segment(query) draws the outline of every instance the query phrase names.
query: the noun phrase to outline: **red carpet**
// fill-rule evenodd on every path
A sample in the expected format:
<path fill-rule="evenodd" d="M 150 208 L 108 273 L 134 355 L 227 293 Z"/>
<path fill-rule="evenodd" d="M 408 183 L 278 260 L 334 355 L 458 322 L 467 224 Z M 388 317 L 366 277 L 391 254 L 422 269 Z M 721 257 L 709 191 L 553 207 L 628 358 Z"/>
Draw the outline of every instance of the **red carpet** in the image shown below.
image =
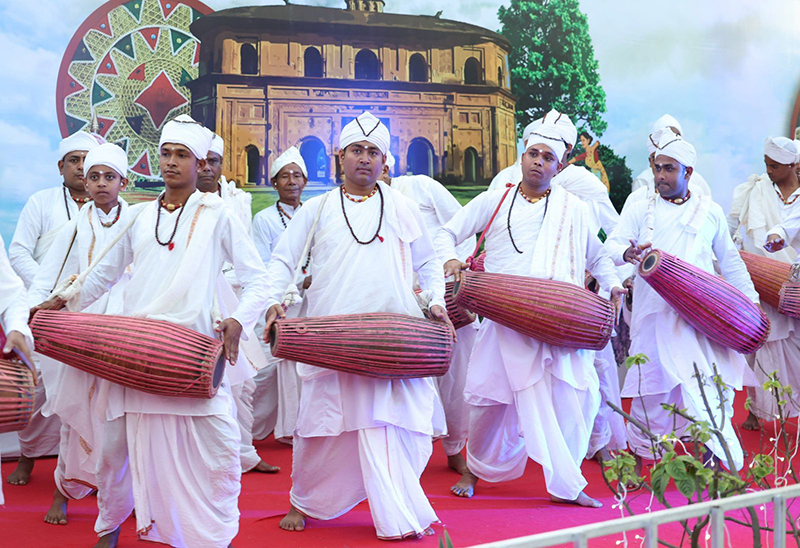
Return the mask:
<path fill-rule="evenodd" d="M 602 479 L 599 464 L 585 461 L 583 469 L 589 481 L 588 494 L 604 502 L 603 509 L 587 509 L 551 503 L 546 492 L 540 467 L 530 460 L 524 477 L 516 481 L 498 484 L 480 483 L 475 498 L 461 499 L 450 495 L 449 488 L 459 477 L 448 469 L 441 447 L 437 443 L 432 459 L 422 479 L 423 486 L 443 524 L 435 526 L 436 536 L 403 542 L 408 545 L 421 548 L 436 547 L 444 529 L 448 531 L 456 547 L 462 547 L 620 517 L 620 510 L 612 508 L 613 500 Z M 300 547 L 358 547 L 387 545 L 376 538 L 367 504 L 363 503 L 341 518 L 327 522 L 310 520 L 304 533 L 289 533 L 278 529 L 278 522 L 287 509 L 290 483 L 291 448 L 270 439 L 256 444 L 263 460 L 283 467 L 279 475 L 245 474 L 240 500 L 241 518 L 239 535 L 234 541 L 235 548 Z M 37 462 L 31 482 L 23 487 L 3 485 L 7 505 L 0 509 L 0 546 L 12 548 L 91 547 L 96 541 L 93 528 L 97 510 L 95 497 L 71 502 L 69 508 L 70 524 L 65 526 L 47 525 L 42 519 L 50 504 L 54 486 L 52 476 L 56 461 L 53 457 Z M 135 522 L 131 517 L 123 526 L 119 545 L 124 548 L 153 546 L 136 540 Z M 752 455 L 768 444 L 768 433 L 742 432 L 745 447 Z M 731 546 L 752 546 L 750 529 L 728 524 Z M 676 526 L 659 528 L 663 539 L 680 544 L 680 532 Z M 650 503 L 649 495 L 640 492 L 630 495 L 637 513 Z M 591 542 L 589 546 L 615 546 L 621 535 Z M 741 393 L 737 399 L 737 426 L 744 418 Z M 3 478 L 8 477 L 15 463 L 7 462 L 2 465 Z M 671 485 L 669 499 L 681 505 L 681 497 Z M 800 513 L 797 506 L 789 508 L 795 517 Z M 652 510 L 661 509 L 660 505 L 654 501 Z M 636 532 L 627 539 L 633 542 Z"/>

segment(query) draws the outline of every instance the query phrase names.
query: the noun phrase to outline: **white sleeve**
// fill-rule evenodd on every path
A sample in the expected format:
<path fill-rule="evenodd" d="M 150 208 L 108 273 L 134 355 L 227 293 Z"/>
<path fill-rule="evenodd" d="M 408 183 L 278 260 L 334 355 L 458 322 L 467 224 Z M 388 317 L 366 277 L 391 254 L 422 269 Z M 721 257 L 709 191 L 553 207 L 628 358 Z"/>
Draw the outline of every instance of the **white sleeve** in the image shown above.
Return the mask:
<path fill-rule="evenodd" d="M 6 333 L 18 331 L 25 337 L 29 347 L 32 351 L 34 345 L 32 334 L 28 326 L 29 309 L 26 304 L 26 293 L 22 279 L 14 272 L 5 251 L 5 245 L 0 237 L 0 287 L 3 297 L 13 296 L 3 310 L 0 310 L 0 322 Z"/>
<path fill-rule="evenodd" d="M 639 233 L 639 218 L 641 214 L 642 205 L 647 205 L 647 202 L 634 202 L 624 209 L 619 221 L 615 228 L 606 240 L 604 245 L 614 263 L 619 267 L 627 263 L 624 259 L 624 254 L 630 245 L 630 240 L 638 241 Z"/>
<path fill-rule="evenodd" d="M 418 275 L 420 289 L 431 291 L 432 297 L 428 306 L 438 305 L 446 309 L 444 296 L 445 288 L 443 269 L 439 261 L 430 236 L 417 206 L 408 207 L 413 213 L 418 225 L 421 229 L 422 235 L 410 244 L 413 269 Z"/>
<path fill-rule="evenodd" d="M 460 259 L 455 247 L 484 229 L 497 205 L 502 194 L 497 192 L 483 192 L 458 211 L 447 223 L 438 230 L 434 238 L 434 244 L 438 256 L 445 262 L 452 259 Z M 491 199 L 497 196 L 497 200 Z"/>
<path fill-rule="evenodd" d="M 33 197 L 28 200 L 20 214 L 14 234 L 8 250 L 8 258 L 12 267 L 19 276 L 23 280 L 25 287 L 30 287 L 39 266 L 32 256 L 42 231 L 42 214 L 40 204 Z"/>
<path fill-rule="evenodd" d="M 265 266 L 269 263 L 272 253 L 273 244 L 266 215 L 259 212 L 253 219 L 252 227 L 253 233 L 253 240 L 258 253 L 261 257 L 262 261 Z"/>
<path fill-rule="evenodd" d="M 759 303 L 759 296 L 755 289 L 749 273 L 731 237 L 724 215 L 720 207 L 716 220 L 717 228 L 712 244 L 714 254 L 717 259 L 720 271 L 723 277 L 755 303 Z"/>
<path fill-rule="evenodd" d="M 602 200 L 594 202 L 595 206 L 594 208 L 596 212 L 600 225 L 600 226 L 607 235 L 612 233 L 620 219 L 620 215 L 615 209 L 609 197 L 606 197 Z"/>
<path fill-rule="evenodd" d="M 607 250 L 597 235 L 589 233 L 588 237 L 586 253 L 586 267 L 592 275 L 598 282 L 601 288 L 609 292 L 613 288 L 622 286 L 617 270 Z"/>
<path fill-rule="evenodd" d="M 78 219 L 74 219 L 62 228 L 38 268 L 28 292 L 28 306 L 33 307 L 42 303 L 47 299 L 60 280 L 74 274 L 78 274 L 80 270 L 76 230 Z"/>
<path fill-rule="evenodd" d="M 319 208 L 324 206 L 325 197 L 318 200 L 312 200 L 296 211 L 294 216 L 272 251 L 271 258 L 267 266 L 268 277 L 270 285 L 269 296 L 267 307 L 282 303 L 287 288 L 295 282 L 295 271 L 301 255 L 304 249 L 310 231 Z"/>
<path fill-rule="evenodd" d="M 776 234 L 783 238 L 787 244 L 794 241 L 800 233 L 800 208 L 795 207 L 788 216 L 779 224 L 769 230 L 768 235 Z M 754 242 L 758 245 L 762 245 L 766 242 Z"/>
<path fill-rule="evenodd" d="M 130 228 L 100 262 L 94 267 L 85 280 L 81 289 L 81 310 L 87 307 L 96 301 L 112 287 L 124 273 L 127 266 L 133 262 L 133 255 L 131 235 L 136 225 Z"/>

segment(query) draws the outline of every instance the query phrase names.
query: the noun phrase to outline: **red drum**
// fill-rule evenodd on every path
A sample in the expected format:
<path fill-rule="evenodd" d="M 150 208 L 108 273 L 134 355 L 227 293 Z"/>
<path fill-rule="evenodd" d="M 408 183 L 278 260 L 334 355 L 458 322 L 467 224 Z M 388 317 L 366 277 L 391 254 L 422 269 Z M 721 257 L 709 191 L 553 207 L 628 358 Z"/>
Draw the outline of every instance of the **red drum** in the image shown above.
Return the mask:
<path fill-rule="evenodd" d="M 475 258 L 473 264 L 471 270 L 475 272 L 485 272 L 484 263 L 487 253 L 483 252 Z"/>
<path fill-rule="evenodd" d="M 571 348 L 600 350 L 606 346 L 612 334 L 615 313 L 611 303 L 581 287 L 563 282 L 520 276 L 481 272 L 462 272 L 462 281 L 454 287 L 455 303 L 469 310 L 525 335 L 551 345 Z"/>
<path fill-rule="evenodd" d="M 270 328 L 271 353 L 277 357 L 344 372 L 385 379 L 405 379 L 436 376 L 447 374 L 452 356 L 453 338 L 450 329 L 443 323 L 405 315 L 389 313 L 361 314 L 289 319 L 279 319 Z"/>
<path fill-rule="evenodd" d="M 124 386 L 152 394 L 177 397 L 210 398 L 214 396 L 223 378 L 225 363 L 221 341 L 212 338 L 187 328 L 165 321 L 118 316 L 40 310 L 35 314 L 30 326 L 34 336 L 36 351 L 71 366 Z"/>
<path fill-rule="evenodd" d="M 5 359 L 0 359 L 0 433 L 19 431 L 26 427 L 34 411 L 34 388 L 33 373 L 25 364 Z"/>
<path fill-rule="evenodd" d="M 780 298 L 780 291 L 783 284 L 788 281 L 790 276 L 791 264 L 783 262 L 763 256 L 744 251 L 740 251 L 741 256 L 746 265 L 756 290 L 760 296 L 760 300 L 776 308 L 779 308 Z"/>
<path fill-rule="evenodd" d="M 453 295 L 453 290 L 454 282 L 447 282 L 445 288 L 445 298 L 447 313 L 456 330 L 466 326 L 474 322 L 475 316 L 471 312 L 456 304 Z"/>
<path fill-rule="evenodd" d="M 768 338 L 770 327 L 769 319 L 759 308 L 742 293 L 722 278 L 706 272 L 674 256 L 659 250 L 653 250 L 644 257 L 637 272 L 680 316 L 696 329 L 719 344 L 745 354 L 753 353 L 761 347 Z"/>
<path fill-rule="evenodd" d="M 784 283 L 784 284 L 779 293 L 779 302 L 778 309 L 780 313 L 791 317 L 800 319 L 800 283 L 792 281 Z"/>

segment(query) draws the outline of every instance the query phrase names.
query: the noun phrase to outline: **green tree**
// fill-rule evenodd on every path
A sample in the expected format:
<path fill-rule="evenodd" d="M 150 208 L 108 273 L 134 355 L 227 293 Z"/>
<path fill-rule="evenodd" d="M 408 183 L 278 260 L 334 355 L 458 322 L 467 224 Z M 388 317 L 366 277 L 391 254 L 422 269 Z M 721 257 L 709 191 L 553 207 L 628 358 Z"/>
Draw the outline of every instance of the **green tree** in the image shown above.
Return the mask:
<path fill-rule="evenodd" d="M 579 0 L 510 0 L 510 7 L 500 7 L 498 14 L 502 27 L 500 33 L 511 42 L 512 48 L 509 59 L 512 91 L 517 96 L 516 117 L 519 131 L 532 121 L 554 108 L 569 115 L 577 126 L 586 125 L 599 137 L 608 125 L 600 116 L 606 110 L 605 93 L 601 86 L 586 15 L 579 10 Z"/>

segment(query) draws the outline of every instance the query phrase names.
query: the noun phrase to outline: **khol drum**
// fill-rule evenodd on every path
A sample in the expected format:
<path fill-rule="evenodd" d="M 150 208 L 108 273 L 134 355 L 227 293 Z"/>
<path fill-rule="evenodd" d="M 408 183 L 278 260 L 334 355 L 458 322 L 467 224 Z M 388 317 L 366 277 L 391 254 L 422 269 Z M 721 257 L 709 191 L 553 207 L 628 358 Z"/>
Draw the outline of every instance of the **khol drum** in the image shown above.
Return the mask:
<path fill-rule="evenodd" d="M 715 342 L 744 354 L 754 353 L 766 342 L 770 329 L 770 322 L 766 315 L 740 291 L 724 280 L 661 250 L 653 250 L 646 255 L 639 266 L 638 273 L 684 320 Z"/>
<path fill-rule="evenodd" d="M 800 283 L 793 281 L 788 281 L 781 287 L 778 309 L 780 313 L 791 317 L 800 319 Z"/>
<path fill-rule="evenodd" d="M 33 373 L 25 364 L 9 359 L 0 359 L 0 433 L 19 431 L 26 427 L 33 413 L 34 407 L 34 390 Z"/>
<path fill-rule="evenodd" d="M 758 293 L 761 301 L 778 309 L 780 301 L 780 291 L 783 284 L 788 281 L 790 276 L 791 264 L 780 261 L 745 251 L 740 251 L 741 256 L 746 265 L 756 290 Z"/>
<path fill-rule="evenodd" d="M 447 374 L 452 356 L 453 337 L 448 326 L 443 323 L 401 314 L 383 313 L 360 314 L 288 319 L 279 319 L 270 328 L 271 351 L 275 357 L 292 360 L 316 366 L 372 377 L 387 379 L 405 379 L 438 376 Z"/>
<path fill-rule="evenodd" d="M 445 286 L 445 300 L 447 312 L 450 319 L 453 324 L 455 329 L 459 329 L 468 325 L 474 322 L 475 317 L 471 312 L 456 304 L 453 295 L 453 290 L 454 282 L 447 282 Z"/>
<path fill-rule="evenodd" d="M 71 366 L 124 386 L 152 394 L 177 397 L 210 398 L 214 396 L 223 378 L 225 363 L 221 342 L 192 330 L 166 321 L 130 317 L 41 310 L 35 314 L 30 326 L 34 335 L 36 351 Z"/>
<path fill-rule="evenodd" d="M 464 308 L 523 334 L 551 345 L 572 348 L 602 350 L 610 340 L 614 323 L 614 308 L 610 302 L 581 287 L 558 281 L 486 272 L 462 272 L 462 281 L 454 286 L 455 303 Z"/>

